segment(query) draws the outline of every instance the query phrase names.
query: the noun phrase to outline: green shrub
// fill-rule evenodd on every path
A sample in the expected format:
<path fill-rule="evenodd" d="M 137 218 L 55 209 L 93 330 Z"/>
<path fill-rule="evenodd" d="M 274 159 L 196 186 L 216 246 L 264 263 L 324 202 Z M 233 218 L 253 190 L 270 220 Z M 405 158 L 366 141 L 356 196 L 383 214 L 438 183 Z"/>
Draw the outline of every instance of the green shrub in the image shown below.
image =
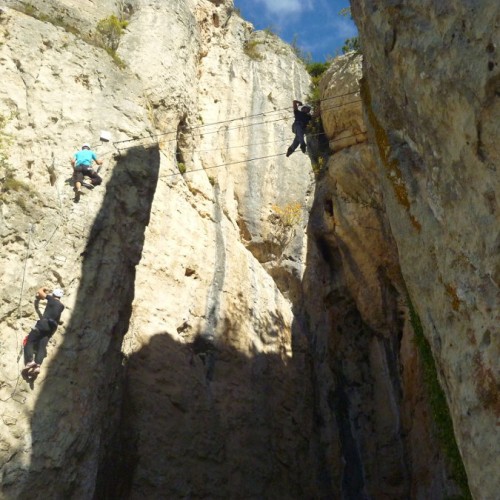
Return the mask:
<path fill-rule="evenodd" d="M 318 62 L 311 62 L 306 65 L 306 69 L 310 75 L 310 76 L 314 78 L 318 78 L 322 76 L 325 71 L 327 70 L 330 65 L 330 62 L 326 62 L 322 63 Z"/>
<path fill-rule="evenodd" d="M 306 68 L 311 77 L 311 90 L 307 97 L 307 102 L 314 106 L 319 105 L 321 98 L 319 88 L 319 83 L 324 73 L 328 68 L 330 66 L 330 62 L 310 62 L 306 64 Z"/>
<path fill-rule="evenodd" d="M 312 168 L 313 172 L 317 177 L 322 170 L 324 166 L 325 162 L 323 157 L 318 157 L 316 161 L 312 161 Z"/>
<path fill-rule="evenodd" d="M 471 499 L 466 472 L 462 460 L 456 441 L 452 422 L 445 395 L 439 382 L 436 366 L 430 345 L 424 335 L 420 319 L 411 301 L 408 296 L 408 302 L 410 315 L 410 319 L 415 335 L 414 339 L 420 355 L 423 371 L 424 382 L 432 411 L 432 416 L 436 427 L 436 431 L 439 442 L 450 465 L 453 479 L 461 489 L 462 499 Z"/>
<path fill-rule="evenodd" d="M 36 194 L 27 183 L 15 178 L 13 171 L 9 167 L 2 173 L 4 174 L 0 181 L 0 202 L 12 202 L 19 206 L 24 212 L 28 213 L 28 203 L 32 197 L 36 197 Z"/>
<path fill-rule="evenodd" d="M 272 25 L 267 27 L 263 30 L 267 36 L 275 37 L 279 37 L 278 36 L 276 32 L 276 29 Z"/>
<path fill-rule="evenodd" d="M 118 19 L 115 15 L 112 15 L 99 21 L 96 28 L 101 40 L 102 46 L 110 51 L 115 52 L 119 45 L 120 38 L 128 24 L 128 22 L 123 20 Z"/>
<path fill-rule="evenodd" d="M 263 60 L 263 56 L 259 52 L 256 47 L 264 42 L 256 40 L 247 40 L 249 41 L 245 42 L 244 49 L 244 53 L 249 57 L 254 60 Z"/>
<path fill-rule="evenodd" d="M 185 163 L 179 162 L 178 163 L 178 169 L 181 174 L 187 173 L 186 172 L 186 167 Z"/>
<path fill-rule="evenodd" d="M 354 51 L 355 52 L 360 52 L 361 50 L 359 39 L 359 37 L 356 37 L 358 36 L 346 39 L 342 48 L 343 55 L 344 54 Z"/>
<path fill-rule="evenodd" d="M 115 53 L 119 45 L 120 38 L 128 24 L 128 21 L 120 19 L 114 15 L 112 15 L 99 21 L 96 28 L 97 34 L 96 40 L 91 38 L 93 37 L 84 35 L 75 27 L 67 23 L 65 19 L 61 16 L 53 17 L 38 11 L 36 7 L 30 4 L 27 4 L 18 10 L 28 15 L 43 22 L 49 22 L 54 25 L 62 28 L 66 31 L 80 37 L 88 43 L 105 49 L 112 58 L 115 63 L 122 69 L 126 66 L 124 61 Z M 63 46 L 67 46 L 66 42 Z"/>
<path fill-rule="evenodd" d="M 105 48 L 106 51 L 111 57 L 115 63 L 120 69 L 124 69 L 126 66 L 126 64 L 119 56 L 115 51 L 109 48 Z"/>

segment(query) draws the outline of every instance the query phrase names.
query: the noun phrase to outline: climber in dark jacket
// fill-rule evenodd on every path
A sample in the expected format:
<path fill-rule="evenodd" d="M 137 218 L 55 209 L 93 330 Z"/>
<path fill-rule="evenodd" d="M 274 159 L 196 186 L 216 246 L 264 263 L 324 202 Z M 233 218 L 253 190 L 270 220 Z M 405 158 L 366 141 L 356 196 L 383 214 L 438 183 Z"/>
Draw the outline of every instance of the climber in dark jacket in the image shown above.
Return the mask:
<path fill-rule="evenodd" d="M 26 338 L 24 348 L 24 357 L 25 367 L 20 374 L 27 380 L 34 380 L 40 372 L 40 366 L 47 354 L 46 350 L 47 344 L 59 325 L 61 315 L 65 307 L 60 300 L 63 295 L 63 290 L 55 288 L 50 295 L 47 288 L 43 287 L 38 290 L 37 295 L 37 300 L 48 300 L 43 314 Z M 32 359 L 35 354 L 35 360 Z"/>
<path fill-rule="evenodd" d="M 295 119 L 292 126 L 292 130 L 295 134 L 295 137 L 286 154 L 288 158 L 296 149 L 300 144 L 300 149 L 304 154 L 306 151 L 306 145 L 304 137 L 307 126 L 312 118 L 310 113 L 311 111 L 311 107 L 307 105 L 302 105 L 301 101 L 293 100 L 293 110 Z"/>

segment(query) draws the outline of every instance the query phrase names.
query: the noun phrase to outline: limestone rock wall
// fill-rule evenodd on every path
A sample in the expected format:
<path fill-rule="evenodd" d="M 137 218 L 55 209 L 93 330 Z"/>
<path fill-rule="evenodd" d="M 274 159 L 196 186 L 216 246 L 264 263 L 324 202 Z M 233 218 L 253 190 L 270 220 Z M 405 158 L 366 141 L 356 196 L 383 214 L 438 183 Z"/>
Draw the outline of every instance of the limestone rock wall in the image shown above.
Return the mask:
<path fill-rule="evenodd" d="M 359 28 L 364 56 L 365 91 L 364 96 L 373 141 L 377 144 L 379 166 L 387 212 L 399 252 L 402 273 L 418 312 L 438 366 L 440 381 L 446 393 L 459 446 L 474 498 L 483 499 L 495 498 L 498 494 L 498 453 L 500 449 L 498 370 L 499 341 L 498 206 L 499 185 L 498 168 L 499 101 L 498 28 L 500 9 L 498 2 L 486 0 L 475 2 L 373 2 L 352 0 L 353 14 Z"/>
<path fill-rule="evenodd" d="M 499 8 L 484 0 L 482 12 L 453 3 L 446 7 L 416 4 L 384 6 L 352 2 L 363 37 L 375 40 L 364 49 L 364 83 L 360 86 L 361 60 L 354 53 L 336 60 L 321 83 L 323 121 L 332 154 L 321 174 L 313 180 L 308 156 L 283 156 L 291 139 L 291 100 L 306 98 L 310 79 L 290 48 L 273 35 L 257 32 L 237 14 L 231 0 L 74 2 L 43 0 L 33 6 L 11 0 L 0 18 L 0 202 L 0 300 L 0 453 L 2 498 L 29 498 L 36 490 L 51 498 L 237 497 L 248 498 L 445 498 L 460 494 L 438 443 L 408 316 L 407 287 L 431 343 L 475 498 L 494 498 L 497 409 L 497 225 L 497 42 L 492 25 Z M 42 285 L 64 288 L 66 309 L 37 382 L 28 386 L 19 376 L 21 340 L 38 318 L 33 302 L 35 291 Z M 74 200 L 69 157 L 84 142 L 90 142 L 103 160 L 103 185 Z M 114 14 L 129 20 L 115 54 L 102 48 L 95 32 L 98 21 Z M 100 141 L 102 130 L 111 133 L 112 141 Z M 443 40 L 451 52 L 440 57 Z"/>
<path fill-rule="evenodd" d="M 1 430 L 2 496 L 25 499 L 36 489 L 53 498 L 104 495 L 190 495 L 213 491 L 254 496 L 278 494 L 314 496 L 318 468 L 304 332 L 295 324 L 290 294 L 304 273 L 305 235 L 311 178 L 309 162 L 297 156 L 286 161 L 283 152 L 291 138 L 290 101 L 308 92 L 309 77 L 288 47 L 276 39 L 253 33 L 251 27 L 234 13 L 232 2 L 197 2 L 130 1 L 129 23 L 116 54 L 126 67 L 80 33 L 72 34 L 51 17 L 57 11 L 68 26 L 76 18 L 84 28 L 111 14 L 119 14 L 122 5 L 47 1 L 36 5 L 46 18 L 10 3 L 0 21 L 2 31 L 0 108 L 3 118 L 1 235 L 2 239 L 1 376 L 2 419 Z M 35 290 L 42 285 L 65 288 L 63 323 L 53 337 L 40 376 L 31 388 L 19 377 L 21 340 L 37 320 L 33 304 Z M 69 157 L 84 142 L 90 142 L 103 160 L 103 185 L 73 201 Z M 275 207 L 297 202 L 302 216 L 286 238 L 275 242 L 276 228 L 282 228 Z M 258 37 L 258 57 L 250 57 L 245 50 L 251 37 Z M 112 142 L 99 142 L 102 129 L 111 133 Z M 283 276 L 279 288 L 271 276 L 273 270 Z M 259 449 L 268 450 L 264 461 Z"/>
<path fill-rule="evenodd" d="M 400 272 L 398 251 L 391 234 L 373 148 L 367 141 L 365 120 L 359 97 L 362 57 L 351 52 L 334 60 L 320 82 L 323 126 L 330 143 L 331 153 L 326 167 L 317 178 L 313 205 L 309 220 L 307 265 L 303 283 L 305 305 L 317 393 L 315 403 L 319 416 L 325 464 L 334 498 L 445 498 L 459 493 L 457 486 L 450 478 L 449 467 L 438 442 L 422 374 L 422 367 L 409 320 L 403 279 Z"/>
<path fill-rule="evenodd" d="M 362 107 L 359 85 L 358 81 L 362 78 L 362 61 L 358 53 L 353 52 L 334 59 L 326 71 L 319 84 L 321 97 L 321 119 L 325 133 L 330 142 L 330 148 L 332 152 L 339 151 L 349 146 L 366 142 L 366 128 L 361 111 Z"/>

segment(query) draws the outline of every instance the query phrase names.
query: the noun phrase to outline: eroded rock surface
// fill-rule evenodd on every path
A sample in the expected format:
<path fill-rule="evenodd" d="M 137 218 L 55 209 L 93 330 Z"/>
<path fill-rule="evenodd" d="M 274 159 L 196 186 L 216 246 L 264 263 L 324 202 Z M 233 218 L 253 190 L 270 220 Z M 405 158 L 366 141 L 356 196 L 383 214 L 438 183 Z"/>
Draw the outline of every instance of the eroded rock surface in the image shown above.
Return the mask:
<path fill-rule="evenodd" d="M 132 2 L 127 13 L 128 24 L 114 58 L 94 43 L 96 22 L 111 15 L 120 15 L 124 3 L 92 4 L 41 1 L 33 12 L 12 1 L 0 21 L 2 74 L 1 111 L 5 119 L 2 174 L 14 179 L 2 193 L 2 337 L 2 495 L 24 499 L 36 490 L 49 497 L 91 498 L 94 494 L 161 495 L 180 496 L 213 491 L 261 496 L 287 490 L 290 495 L 314 495 L 315 457 L 309 376 L 301 332 L 292 350 L 293 314 L 286 283 L 301 282 L 309 186 L 312 180 L 309 163 L 299 156 L 285 161 L 283 152 L 291 138 L 291 100 L 308 92 L 309 77 L 289 47 L 276 38 L 257 34 L 235 13 L 231 2 Z M 22 339 L 37 319 L 32 303 L 35 291 L 42 285 L 65 288 L 63 324 L 53 337 L 40 377 L 31 389 L 19 376 L 20 362 L 16 362 Z M 102 185 L 73 202 L 69 157 L 84 142 L 90 142 L 104 161 Z M 275 208 L 298 202 L 302 216 L 294 235 L 280 247 L 274 242 Z M 267 271 L 250 251 L 251 243 L 274 250 L 263 254 Z M 280 291 L 268 272 L 281 266 L 285 275 Z M 259 58 L 244 53 L 249 38 L 257 37 Z M 112 142 L 100 142 L 101 130 L 111 133 Z M 267 459 L 263 462 L 260 449 L 266 447 Z M 261 444 L 242 455 L 251 443 Z"/>
<path fill-rule="evenodd" d="M 258 32 L 238 16 L 230 0 L 87 2 L 42 0 L 31 10 L 23 3 L 11 0 L 0 18 L 0 103 L 1 235 L 0 426 L 1 492 L 5 498 L 31 498 L 35 490 L 50 498 L 175 498 L 220 496 L 226 498 L 447 498 L 460 493 L 438 443 L 407 308 L 406 285 L 422 319 L 453 413 L 461 447 L 477 498 L 489 498 L 495 449 L 494 430 L 497 338 L 493 317 L 497 310 L 494 230 L 484 236 L 480 222 L 495 228 L 496 206 L 496 42 L 477 21 L 460 23 L 461 8 L 454 5 L 434 18 L 416 7 L 369 10 L 356 3 L 362 31 L 377 40 L 365 55 L 366 82 L 360 87 L 361 58 L 353 53 L 335 60 L 321 84 L 323 120 L 332 155 L 319 176 L 313 180 L 309 158 L 300 153 L 284 158 L 291 139 L 291 100 L 307 96 L 310 79 L 291 49 L 270 33 Z M 31 387 L 19 378 L 21 341 L 36 319 L 34 292 L 42 285 L 65 288 L 63 323 L 53 337 L 38 381 Z M 466 58 L 443 62 L 443 71 L 432 49 L 440 37 L 423 33 L 383 35 L 394 19 L 403 20 L 446 20 L 438 27 L 458 54 L 466 39 L 451 27 L 473 35 L 470 47 L 487 39 L 487 74 L 479 72 L 485 55 L 477 49 L 477 76 L 466 70 Z M 84 142 L 90 142 L 104 161 L 103 184 L 74 202 L 69 157 Z M 97 22 L 112 15 L 129 20 L 116 52 L 104 50 L 96 33 Z M 447 95 L 445 81 L 458 66 L 465 77 Z M 430 106 L 439 102 L 443 124 L 436 126 Z M 111 133 L 111 141 L 100 141 L 102 131 Z M 412 42 L 425 57 L 413 57 Z M 491 20 L 497 11 L 485 1 Z"/>
<path fill-rule="evenodd" d="M 304 297 L 317 391 L 316 410 L 321 416 L 319 430 L 326 464 L 335 498 L 442 498 L 461 492 L 450 475 L 450 467 L 439 444 L 422 375 L 422 366 L 409 319 L 404 282 L 399 269 L 398 251 L 391 234 L 373 148 L 363 132 L 355 139 L 335 140 L 348 129 L 351 134 L 367 131 L 361 103 L 324 107 L 334 95 L 350 94 L 359 97 L 362 56 L 352 53 L 335 60 L 320 82 L 322 102 L 322 119 L 332 152 L 325 170 L 318 176 L 308 230 L 308 253 L 304 285 Z"/>
<path fill-rule="evenodd" d="M 498 497 L 498 475 L 500 440 L 498 421 L 500 414 L 499 383 L 499 274 L 498 147 L 500 103 L 499 35 L 498 28 L 500 7 L 497 1 L 459 2 L 369 2 L 353 0 L 353 13 L 360 31 L 364 57 L 365 90 L 364 95 L 373 140 L 377 145 L 380 175 L 389 219 L 399 252 L 402 272 L 411 297 L 418 311 L 437 364 L 441 383 L 446 393 L 461 454 L 463 458 L 474 498 L 488 499 Z"/>

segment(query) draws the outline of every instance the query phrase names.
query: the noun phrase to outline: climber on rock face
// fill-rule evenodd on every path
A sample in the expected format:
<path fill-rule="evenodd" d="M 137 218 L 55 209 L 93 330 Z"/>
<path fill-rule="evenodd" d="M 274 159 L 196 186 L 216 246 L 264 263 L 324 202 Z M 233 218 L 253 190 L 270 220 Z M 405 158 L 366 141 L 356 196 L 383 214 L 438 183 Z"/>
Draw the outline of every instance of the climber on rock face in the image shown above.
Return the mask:
<path fill-rule="evenodd" d="M 73 175 L 75 196 L 78 197 L 82 193 L 81 188 L 82 183 L 85 176 L 90 178 L 91 182 L 90 187 L 98 186 L 102 183 L 102 179 L 92 167 L 93 160 L 97 165 L 102 165 L 102 160 L 98 160 L 94 151 L 92 151 L 89 144 L 83 144 L 81 150 L 76 152 L 71 160 L 74 171 Z"/>
<path fill-rule="evenodd" d="M 311 111 L 311 107 L 307 105 L 302 105 L 302 102 L 293 99 L 293 110 L 295 119 L 292 126 L 292 130 L 295 134 L 295 137 L 292 143 L 288 149 L 286 155 L 287 158 L 294 152 L 299 145 L 302 152 L 306 153 L 306 145 L 304 137 L 307 126 L 312 118 L 310 113 Z"/>
<path fill-rule="evenodd" d="M 40 372 L 40 366 L 46 356 L 46 348 L 49 340 L 56 330 L 60 322 L 61 315 L 65 307 L 60 300 L 63 295 L 63 291 L 58 288 L 54 289 L 50 295 L 47 288 L 43 287 L 37 291 L 37 300 L 48 300 L 43 314 L 26 338 L 24 346 L 24 358 L 25 366 L 21 373 L 24 379 L 28 381 L 34 381 Z M 32 359 L 35 354 L 35 360 Z"/>

